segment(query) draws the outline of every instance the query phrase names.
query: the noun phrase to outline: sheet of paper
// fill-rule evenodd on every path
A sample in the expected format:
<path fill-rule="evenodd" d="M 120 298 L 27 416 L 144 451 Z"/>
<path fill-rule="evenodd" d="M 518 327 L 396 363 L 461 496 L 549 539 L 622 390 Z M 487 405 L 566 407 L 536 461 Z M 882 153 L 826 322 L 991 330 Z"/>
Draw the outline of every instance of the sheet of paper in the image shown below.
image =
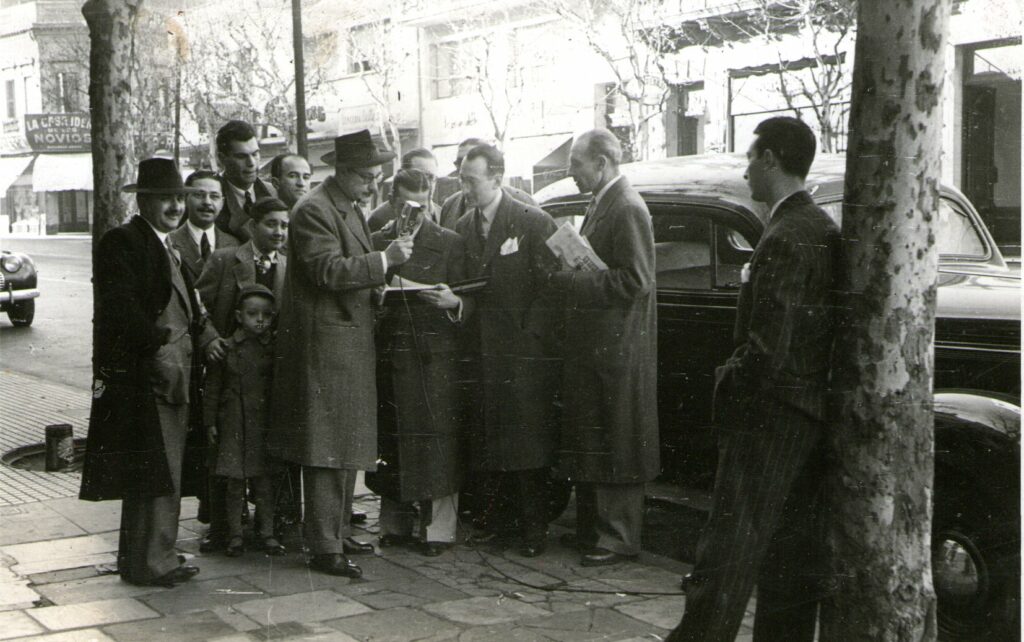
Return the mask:
<path fill-rule="evenodd" d="M 567 222 L 560 226 L 556 231 L 546 242 L 556 257 L 560 258 L 568 268 L 589 271 L 608 270 L 607 266 L 594 251 L 586 239 L 577 232 L 571 222 Z"/>
<path fill-rule="evenodd" d="M 380 300 L 382 304 L 386 300 L 389 293 L 398 292 L 404 292 L 413 293 L 419 291 L 434 289 L 436 285 L 420 283 L 394 274 L 389 284 L 385 286 L 381 293 Z"/>

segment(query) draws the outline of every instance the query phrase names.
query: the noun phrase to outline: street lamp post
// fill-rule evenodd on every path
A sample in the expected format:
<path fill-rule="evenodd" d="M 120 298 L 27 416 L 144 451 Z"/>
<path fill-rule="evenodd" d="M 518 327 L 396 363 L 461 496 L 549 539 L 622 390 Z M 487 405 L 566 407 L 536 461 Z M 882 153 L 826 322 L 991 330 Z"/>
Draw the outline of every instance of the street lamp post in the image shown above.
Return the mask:
<path fill-rule="evenodd" d="M 295 81 L 296 139 L 298 154 L 308 158 L 305 103 L 303 45 L 301 14 L 301 0 L 292 0 L 292 15 Z"/>

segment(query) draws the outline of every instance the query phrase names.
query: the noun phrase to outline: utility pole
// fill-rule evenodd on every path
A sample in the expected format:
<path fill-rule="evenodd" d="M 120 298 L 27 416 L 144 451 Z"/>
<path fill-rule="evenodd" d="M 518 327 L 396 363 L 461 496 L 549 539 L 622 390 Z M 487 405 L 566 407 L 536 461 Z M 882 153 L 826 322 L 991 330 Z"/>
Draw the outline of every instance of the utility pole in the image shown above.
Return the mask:
<path fill-rule="evenodd" d="M 292 13 L 295 83 L 296 137 L 297 153 L 304 157 L 308 157 L 308 152 L 306 134 L 306 113 L 305 102 L 303 43 L 301 13 L 301 0 L 292 0 Z"/>

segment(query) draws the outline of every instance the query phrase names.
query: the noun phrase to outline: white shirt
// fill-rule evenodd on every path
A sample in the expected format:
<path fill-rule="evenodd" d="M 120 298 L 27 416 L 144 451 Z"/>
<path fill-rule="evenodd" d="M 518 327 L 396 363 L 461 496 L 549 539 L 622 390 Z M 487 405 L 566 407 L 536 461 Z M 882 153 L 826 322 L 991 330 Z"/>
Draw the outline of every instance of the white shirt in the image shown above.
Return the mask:
<path fill-rule="evenodd" d="M 255 203 L 256 199 L 254 184 L 250 186 L 246 191 L 234 185 L 230 180 L 225 179 L 225 181 L 238 200 L 239 204 L 244 206 L 246 200 L 245 196 L 247 192 L 250 196 L 252 202 Z"/>
<path fill-rule="evenodd" d="M 146 222 L 157 236 L 160 242 L 166 247 L 169 245 L 167 245 L 168 233 L 159 231 L 146 219 L 140 215 L 140 218 Z"/>
<path fill-rule="evenodd" d="M 186 221 L 186 226 L 190 236 L 195 243 L 197 247 L 202 247 L 201 239 L 204 234 L 207 238 L 212 253 L 216 248 L 216 237 L 213 225 L 204 230 L 196 226 L 190 221 Z"/>
<path fill-rule="evenodd" d="M 593 197 L 593 206 L 595 210 L 600 201 L 609 189 L 613 185 L 622 178 L 621 173 L 612 179 L 602 187 L 600 191 Z"/>

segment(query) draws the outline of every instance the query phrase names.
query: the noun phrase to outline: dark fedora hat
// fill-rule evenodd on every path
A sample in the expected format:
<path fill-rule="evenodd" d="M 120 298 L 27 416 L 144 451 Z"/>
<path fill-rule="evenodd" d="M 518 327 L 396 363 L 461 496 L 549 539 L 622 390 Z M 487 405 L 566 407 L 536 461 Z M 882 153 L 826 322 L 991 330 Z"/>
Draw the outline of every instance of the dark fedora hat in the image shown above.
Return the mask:
<path fill-rule="evenodd" d="M 334 141 L 335 150 L 322 156 L 320 160 L 329 165 L 340 162 L 349 167 L 355 168 L 370 167 L 380 165 L 392 160 L 396 157 L 395 153 L 388 151 L 379 151 L 373 143 L 369 130 L 364 130 L 336 137 Z"/>
<path fill-rule="evenodd" d="M 200 193 L 202 189 L 185 186 L 176 163 L 172 159 L 156 157 L 143 160 L 139 162 L 137 179 L 135 183 L 124 186 L 121 191 L 132 193 L 169 195 L 174 194 Z"/>

